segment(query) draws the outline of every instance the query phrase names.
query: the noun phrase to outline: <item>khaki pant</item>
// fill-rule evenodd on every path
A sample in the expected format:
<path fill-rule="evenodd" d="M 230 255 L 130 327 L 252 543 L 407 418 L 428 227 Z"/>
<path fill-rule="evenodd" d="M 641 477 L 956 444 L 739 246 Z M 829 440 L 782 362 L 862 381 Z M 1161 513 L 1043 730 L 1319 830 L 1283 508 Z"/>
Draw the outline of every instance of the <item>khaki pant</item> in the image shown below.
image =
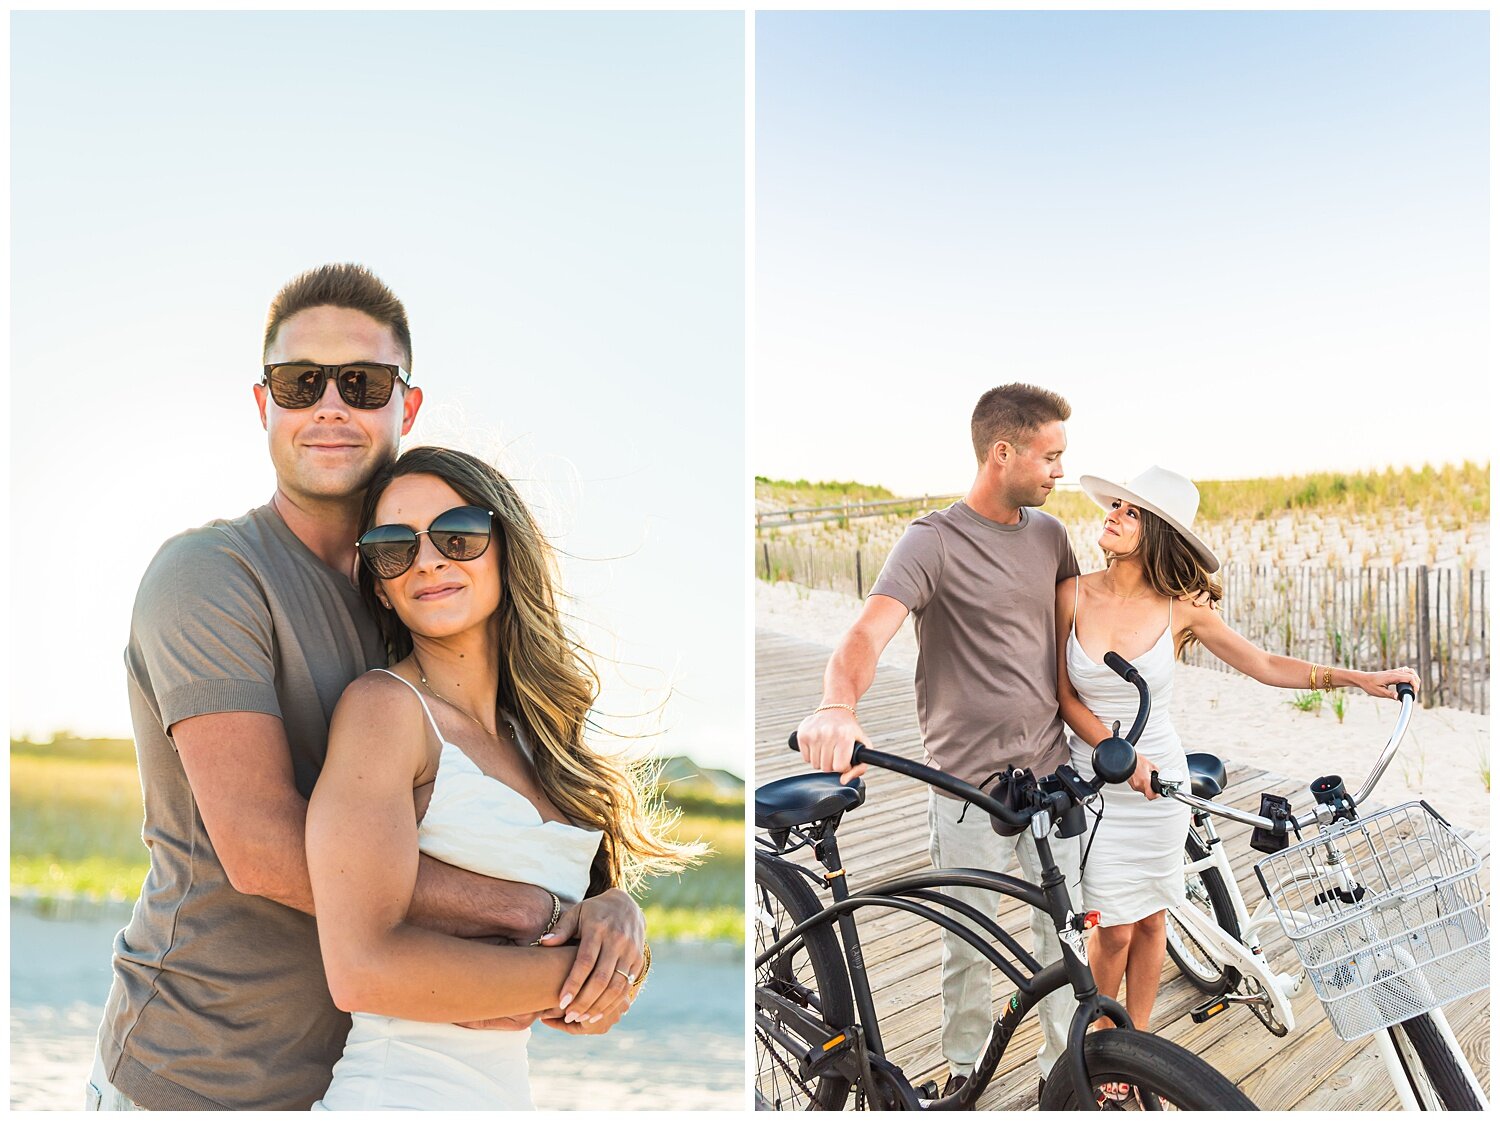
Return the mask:
<path fill-rule="evenodd" d="M 992 967 L 986 958 L 963 940 L 945 931 L 942 964 L 942 1051 L 954 1074 L 970 1075 L 979 1058 L 993 1020 Z M 967 804 L 929 791 L 930 858 L 935 868 L 971 867 L 1005 873 L 1013 858 L 1019 861 L 1022 879 L 1038 885 L 1042 876 L 1035 843 L 1029 831 L 1014 837 L 1003 837 L 993 832 L 988 815 L 971 806 L 961 822 L 957 819 Z M 1076 1005 L 1071 987 L 1065 986 L 1042 1000 L 1039 1009 L 1043 1039 L 1037 1058 L 1043 1078 L 1066 1048 L 1067 1034 Z M 1062 839 L 1051 836 L 1052 853 L 1076 908 L 1079 904 L 1080 837 Z M 1061 946 L 1049 915 L 1032 910 L 1032 953 L 1044 966 L 1060 959 Z M 1006 897 L 981 889 L 945 888 L 944 892 L 986 913 L 995 914 Z"/>
<path fill-rule="evenodd" d="M 86 1084 L 84 1110 L 89 1111 L 145 1111 L 113 1086 L 108 1080 L 100 1047 L 96 1041 L 96 1050 L 91 1073 Z"/>

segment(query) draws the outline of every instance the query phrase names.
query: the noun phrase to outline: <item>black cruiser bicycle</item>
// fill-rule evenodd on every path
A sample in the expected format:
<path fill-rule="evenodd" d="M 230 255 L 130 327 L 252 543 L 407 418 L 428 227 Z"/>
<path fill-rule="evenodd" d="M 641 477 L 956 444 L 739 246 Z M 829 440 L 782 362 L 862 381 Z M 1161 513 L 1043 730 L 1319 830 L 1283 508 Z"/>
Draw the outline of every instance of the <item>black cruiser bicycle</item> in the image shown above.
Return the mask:
<path fill-rule="evenodd" d="M 755 875 L 756 986 L 755 993 L 756 1108 L 779 1110 L 843 1109 L 852 1097 L 855 1109 L 972 1109 L 990 1082 L 1019 1023 L 1044 996 L 1070 985 L 1077 1001 L 1065 1052 L 1046 1081 L 1040 1109 L 1096 1109 L 1102 1083 L 1126 1082 L 1137 1088 L 1143 1109 L 1254 1110 L 1255 1106 L 1235 1085 L 1197 1056 L 1158 1036 L 1135 1031 L 1123 1006 L 1098 992 L 1087 963 L 1087 931 L 1098 915 L 1076 913 L 1048 840 L 1055 823 L 1059 837 L 1078 837 L 1086 828 L 1085 806 L 1106 782 L 1124 782 L 1135 770 L 1135 745 L 1150 713 L 1149 688 L 1132 666 L 1112 652 L 1105 663 L 1139 690 L 1139 713 L 1126 737 L 1116 728 L 1094 751 L 1095 781 L 1086 781 L 1066 764 L 1049 776 L 1012 781 L 1006 803 L 941 771 L 857 744 L 851 762 L 881 767 L 945 790 L 987 813 L 1009 831 L 1030 830 L 1044 872 L 1038 886 L 998 872 L 967 868 L 902 875 L 857 891 L 851 889 L 835 838 L 842 818 L 866 799 L 862 781 L 841 785 L 836 774 L 811 773 L 782 779 L 757 788 Z M 855 916 L 866 908 L 905 910 L 959 936 L 983 954 L 1015 987 L 968 1081 L 950 1096 L 939 1097 L 935 1082 L 916 1086 L 885 1053 Z M 958 886 L 987 889 L 1047 912 L 1058 931 L 1064 951 L 1060 960 L 1044 967 L 989 915 L 948 896 L 941 889 Z M 822 877 L 784 857 L 808 846 L 826 872 Z M 1117 1030 L 1087 1031 L 1101 1015 L 1115 1024 Z M 831 892 L 832 904 L 822 907 L 810 884 Z"/>

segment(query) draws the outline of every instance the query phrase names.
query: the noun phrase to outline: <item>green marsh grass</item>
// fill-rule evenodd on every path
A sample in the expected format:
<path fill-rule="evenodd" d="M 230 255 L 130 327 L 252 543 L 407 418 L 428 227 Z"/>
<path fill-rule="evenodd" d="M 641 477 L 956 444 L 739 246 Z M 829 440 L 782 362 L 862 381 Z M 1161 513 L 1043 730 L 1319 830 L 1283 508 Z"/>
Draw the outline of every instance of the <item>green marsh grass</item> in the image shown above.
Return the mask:
<path fill-rule="evenodd" d="M 11 892 L 26 891 L 50 897 L 85 896 L 130 900 L 137 898 L 150 861 L 141 836 L 142 802 L 132 743 L 126 741 L 59 739 L 47 745 L 11 740 Z M 674 787 L 671 803 L 684 811 L 674 831 L 678 839 L 706 841 L 713 849 L 700 864 L 675 877 L 660 878 L 649 886 L 642 901 L 652 939 L 743 940 L 744 800 Z"/>
<path fill-rule="evenodd" d="M 54 895 L 80 894 L 129 899 L 137 897 L 149 861 L 141 836 L 142 804 L 132 745 L 127 741 L 88 741 L 60 738 L 50 746 L 11 741 L 11 889 L 23 888 Z"/>

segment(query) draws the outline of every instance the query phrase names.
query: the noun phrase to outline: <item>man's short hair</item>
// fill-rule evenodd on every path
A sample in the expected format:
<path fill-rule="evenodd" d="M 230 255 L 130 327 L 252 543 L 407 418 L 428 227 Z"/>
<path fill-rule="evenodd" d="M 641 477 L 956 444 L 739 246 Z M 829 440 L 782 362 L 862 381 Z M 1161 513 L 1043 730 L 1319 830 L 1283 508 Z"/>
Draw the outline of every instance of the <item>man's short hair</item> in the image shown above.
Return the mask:
<path fill-rule="evenodd" d="M 266 325 L 263 346 L 263 357 L 269 353 L 282 323 L 300 311 L 322 306 L 345 308 L 362 312 L 391 329 L 396 341 L 406 355 L 405 368 L 411 370 L 411 337 L 404 305 L 368 267 L 353 263 L 323 265 L 303 272 L 285 285 L 271 303 Z"/>
<path fill-rule="evenodd" d="M 1067 401 L 1057 393 L 1024 383 L 1014 383 L 990 389 L 981 396 L 972 414 L 971 432 L 977 460 L 982 464 L 992 446 L 1001 439 L 1016 446 L 1025 445 L 1040 428 L 1054 421 L 1066 421 L 1071 416 L 1071 408 Z"/>

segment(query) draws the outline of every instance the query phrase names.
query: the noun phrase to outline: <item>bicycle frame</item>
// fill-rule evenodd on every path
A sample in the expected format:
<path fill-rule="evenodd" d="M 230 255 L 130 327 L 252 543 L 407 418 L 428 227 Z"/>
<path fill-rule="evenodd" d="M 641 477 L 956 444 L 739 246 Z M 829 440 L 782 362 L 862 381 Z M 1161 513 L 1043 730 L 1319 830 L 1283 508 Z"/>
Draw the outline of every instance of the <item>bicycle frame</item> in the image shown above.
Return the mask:
<path fill-rule="evenodd" d="M 1189 904 L 1171 909 L 1173 917 L 1190 931 L 1204 948 L 1211 950 L 1218 964 L 1232 966 L 1242 974 L 1254 977 L 1270 1003 L 1273 1016 L 1289 1030 L 1296 1027 L 1291 1001 L 1305 986 L 1307 974 L 1299 968 L 1295 973 L 1275 973 L 1264 955 L 1260 930 L 1277 927 L 1277 920 L 1268 901 L 1262 901 L 1253 914 L 1249 913 L 1243 895 L 1240 891 L 1225 847 L 1213 827 L 1212 819 L 1205 817 L 1201 827 L 1210 854 L 1205 858 L 1183 866 L 1185 875 L 1211 870 L 1218 871 L 1232 902 L 1241 933 L 1241 940 L 1235 940 L 1197 908 Z"/>
<path fill-rule="evenodd" d="M 1034 1005 L 1058 989 L 1070 985 L 1079 1000 L 1069 1027 L 1068 1047 L 1061 1060 L 1084 1101 L 1093 1098 L 1083 1056 L 1084 1033 L 1095 1019 L 1105 1016 L 1122 1029 L 1134 1029 L 1123 1005 L 1098 993 L 1079 938 L 1070 938 L 1073 913 L 1064 878 L 1057 870 L 1048 839 L 1051 818 L 1044 813 L 1033 819 L 1032 831 L 1042 868 L 1050 870 L 1039 886 L 1006 874 L 971 868 L 941 869 L 896 877 L 853 893 L 849 890 L 833 837 L 826 833 L 817 843 L 817 855 L 830 873 L 825 877 L 835 902 L 790 930 L 755 957 L 756 969 L 789 950 L 812 928 L 834 924 L 842 944 L 859 1021 L 852 1047 L 831 1059 L 829 1064 L 855 1082 L 878 1071 L 909 1109 L 969 1109 L 988 1085 L 1017 1026 Z M 911 912 L 968 942 L 1017 988 L 1003 1016 L 992 1024 L 988 1041 L 968 1083 L 950 1098 L 922 1100 L 899 1069 L 885 1060 L 873 996 L 854 919 L 855 912 L 870 907 Z M 1059 961 L 1043 967 L 994 918 L 965 903 L 940 893 L 943 887 L 979 888 L 1014 898 L 1048 914 L 1059 929 L 1063 952 Z M 757 986 L 757 999 L 773 1004 L 806 1033 L 802 1042 L 832 1039 L 852 1026 L 826 1024 Z M 991 941 L 999 943 L 1010 957 L 996 950 Z"/>
<path fill-rule="evenodd" d="M 781 857 L 788 836 L 795 831 L 800 842 L 812 843 L 834 903 L 782 933 L 755 957 L 756 972 L 792 951 L 815 929 L 832 926 L 846 964 L 857 1024 L 828 1024 L 757 982 L 755 1023 L 798 1061 L 803 1080 L 830 1068 L 866 1090 L 878 1104 L 927 1109 L 969 1109 L 988 1085 L 1015 1030 L 1031 1007 L 1067 984 L 1076 999 L 1059 1072 L 1054 1066 L 1052 1086 L 1070 1088 L 1078 1101 L 1093 1103 L 1094 1091 L 1085 1056 L 1086 1035 L 1095 1020 L 1106 1019 L 1125 1032 L 1135 1030 L 1124 1005 L 1099 993 L 1087 961 L 1087 931 L 1098 917 L 1075 912 L 1048 838 L 1059 821 L 1063 835 L 1076 837 L 1084 828 L 1082 808 L 1106 782 L 1124 782 L 1135 769 L 1135 746 L 1150 714 L 1150 690 L 1135 668 L 1111 650 L 1104 662 L 1139 692 L 1138 714 L 1123 739 L 1118 726 L 1094 748 L 1094 781 L 1085 781 L 1067 764 L 1039 780 L 1023 772 L 1025 809 L 1013 807 L 946 772 L 854 743 L 849 762 L 867 764 L 907 776 L 958 797 L 1005 826 L 1030 830 L 1042 872 L 1038 886 L 998 872 L 969 868 L 945 869 L 897 877 L 851 893 L 834 838 L 847 798 L 767 808 L 764 823 L 772 832 L 775 856 L 764 856 L 808 876 L 813 873 Z M 886 1059 L 854 915 L 866 906 L 908 912 L 964 940 L 1017 987 L 1004 1013 L 993 1022 L 983 1052 L 970 1078 L 950 1096 L 934 1100 L 935 1090 L 918 1093 L 903 1073 Z M 943 887 L 993 890 L 1047 914 L 1059 936 L 1060 959 L 1044 967 L 988 914 L 942 893 Z M 1208 1071 L 1224 1084 L 1219 1096 L 1251 1104 L 1215 1072 Z M 765 1006 L 802 1038 L 795 1038 L 760 1014 Z M 827 817 L 795 816 L 829 808 L 837 809 Z M 1148 1089 L 1143 1095 L 1149 1109 L 1161 1105 Z M 789 748 L 798 750 L 797 733 L 791 734 Z"/>

